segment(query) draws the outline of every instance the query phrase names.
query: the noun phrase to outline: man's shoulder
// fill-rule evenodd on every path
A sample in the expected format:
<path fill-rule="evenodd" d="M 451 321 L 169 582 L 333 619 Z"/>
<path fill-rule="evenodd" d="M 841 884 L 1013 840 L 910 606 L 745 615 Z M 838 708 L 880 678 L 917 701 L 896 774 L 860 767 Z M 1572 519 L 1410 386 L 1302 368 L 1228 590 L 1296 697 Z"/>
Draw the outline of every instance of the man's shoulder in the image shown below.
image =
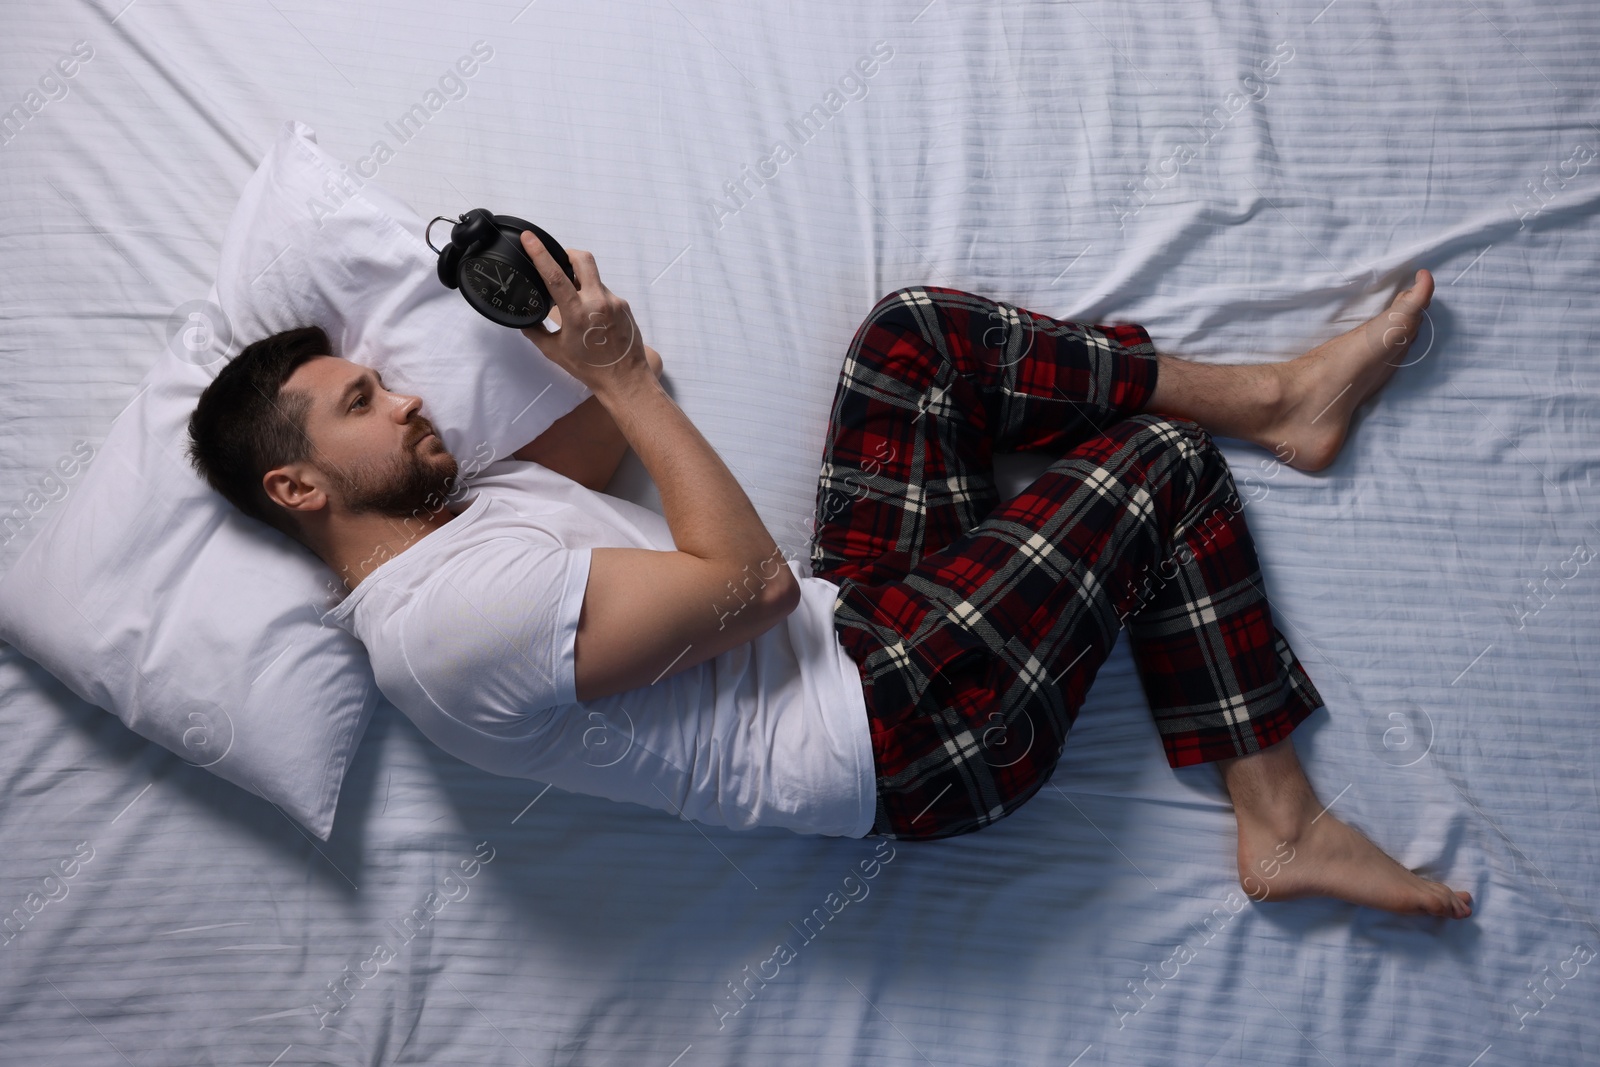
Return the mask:
<path fill-rule="evenodd" d="M 516 695 L 515 706 L 526 709 L 574 700 L 575 679 L 563 676 L 555 661 L 563 625 L 575 630 L 588 563 L 583 552 L 567 549 L 546 532 L 508 513 L 495 514 L 486 510 L 447 552 L 440 553 L 392 587 L 369 621 L 382 654 L 373 656 L 374 673 L 415 698 L 414 686 L 441 701 L 441 694 L 499 693 Z M 464 722 L 473 713 L 470 699 L 459 708 L 448 701 L 441 707 Z"/>

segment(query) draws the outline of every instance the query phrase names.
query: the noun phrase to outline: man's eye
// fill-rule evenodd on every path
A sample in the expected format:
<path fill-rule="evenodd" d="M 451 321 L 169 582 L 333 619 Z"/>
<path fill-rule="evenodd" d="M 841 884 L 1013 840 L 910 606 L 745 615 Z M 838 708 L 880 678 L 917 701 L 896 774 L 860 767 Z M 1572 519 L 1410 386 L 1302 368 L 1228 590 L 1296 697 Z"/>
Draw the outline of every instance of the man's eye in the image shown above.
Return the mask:
<path fill-rule="evenodd" d="M 351 410 L 354 410 L 357 405 L 364 403 L 366 399 L 365 394 L 359 394 L 352 403 L 351 406 Z"/>

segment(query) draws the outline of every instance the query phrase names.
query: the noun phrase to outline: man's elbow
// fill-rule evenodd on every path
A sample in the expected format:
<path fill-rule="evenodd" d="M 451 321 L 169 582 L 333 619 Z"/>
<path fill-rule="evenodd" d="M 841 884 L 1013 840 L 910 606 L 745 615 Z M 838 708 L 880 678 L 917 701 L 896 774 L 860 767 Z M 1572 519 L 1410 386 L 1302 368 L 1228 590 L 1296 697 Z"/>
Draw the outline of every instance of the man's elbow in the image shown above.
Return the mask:
<path fill-rule="evenodd" d="M 775 619 L 785 618 L 794 611 L 802 599 L 801 583 L 786 564 L 779 568 L 779 574 L 769 583 L 766 591 L 770 612 Z"/>
<path fill-rule="evenodd" d="M 794 611 L 802 599 L 802 584 L 781 556 L 774 556 L 780 561 L 774 573 L 771 561 L 761 564 L 747 564 L 741 568 L 740 577 L 726 583 L 727 598 L 721 602 L 725 605 L 737 601 L 737 612 L 751 628 L 751 636 L 762 633 L 776 625 Z"/>

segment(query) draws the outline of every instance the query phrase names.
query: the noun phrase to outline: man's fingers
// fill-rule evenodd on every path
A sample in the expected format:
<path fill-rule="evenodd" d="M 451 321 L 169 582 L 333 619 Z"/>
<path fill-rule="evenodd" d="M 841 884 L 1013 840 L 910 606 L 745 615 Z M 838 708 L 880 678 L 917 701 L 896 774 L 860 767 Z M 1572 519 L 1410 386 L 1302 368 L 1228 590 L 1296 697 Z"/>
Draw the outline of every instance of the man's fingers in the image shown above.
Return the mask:
<path fill-rule="evenodd" d="M 569 302 L 577 292 L 563 270 L 550 254 L 541 241 L 530 231 L 523 231 L 520 237 L 524 249 L 529 255 L 545 283 L 554 301 L 559 304 Z"/>
<path fill-rule="evenodd" d="M 569 250 L 569 258 L 573 264 L 574 272 L 581 286 L 595 292 L 602 292 L 605 288 L 599 277 L 596 262 L 592 254 L 585 250 Z"/>

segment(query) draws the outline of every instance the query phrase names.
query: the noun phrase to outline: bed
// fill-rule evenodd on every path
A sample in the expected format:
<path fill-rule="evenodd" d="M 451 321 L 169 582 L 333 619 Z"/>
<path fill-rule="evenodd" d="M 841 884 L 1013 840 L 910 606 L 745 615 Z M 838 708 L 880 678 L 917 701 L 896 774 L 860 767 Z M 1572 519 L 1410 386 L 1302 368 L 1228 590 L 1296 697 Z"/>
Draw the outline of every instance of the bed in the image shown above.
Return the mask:
<path fill-rule="evenodd" d="M 1208 362 L 1287 358 L 1375 313 L 1416 266 L 1433 270 L 1439 289 L 1421 340 L 1327 471 L 1303 475 L 1244 442 L 1222 441 L 1249 509 L 1277 619 L 1328 701 L 1294 736 L 1318 796 L 1404 863 L 1473 893 L 1477 914 L 1465 923 L 1400 918 L 1328 900 L 1241 904 L 1230 805 L 1213 768 L 1168 769 L 1123 642 L 1101 672 L 1051 784 L 1015 815 L 978 834 L 923 845 L 729 831 L 474 770 L 433 747 L 390 704 L 379 702 L 351 764 L 326 843 L 268 804 L 138 736 L 11 647 L 0 648 L 0 913 L 26 915 L 0 942 L 0 1062 L 45 1064 L 1061 1064 L 1575 1064 L 1600 1062 L 1600 730 L 1594 643 L 1600 606 L 1600 367 L 1594 279 L 1600 276 L 1600 17 L 1587 2 L 993 3 L 951 0 L 751 6 L 724 2 L 238 4 L 79 0 L 0 15 L 5 123 L 0 153 L 7 223 L 0 266 L 0 506 L 26 515 L 0 537 L 3 568 L 74 487 L 57 460 L 95 449 L 160 349 L 172 310 L 205 294 L 229 212 L 281 122 L 293 117 L 425 217 L 483 206 L 532 219 L 595 259 L 663 356 L 673 394 L 739 477 L 780 545 L 804 551 L 827 415 L 845 345 L 878 296 L 916 282 L 968 289 L 1062 318 L 1144 323 L 1161 350 Z M 441 107 L 427 105 L 439 77 L 480 42 L 492 53 Z M 610 491 L 659 510 L 650 478 L 631 455 Z M 1047 460 L 1004 455 L 998 470 L 1014 492 Z"/>

